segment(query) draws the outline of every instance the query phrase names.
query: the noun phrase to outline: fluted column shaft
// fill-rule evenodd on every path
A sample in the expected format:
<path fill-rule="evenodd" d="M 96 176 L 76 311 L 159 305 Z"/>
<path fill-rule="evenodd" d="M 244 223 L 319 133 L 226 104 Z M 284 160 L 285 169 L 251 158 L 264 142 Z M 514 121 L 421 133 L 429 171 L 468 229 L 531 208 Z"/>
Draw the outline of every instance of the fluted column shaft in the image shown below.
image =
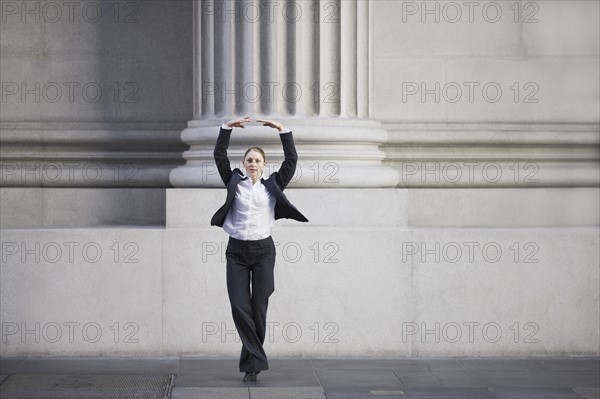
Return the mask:
<path fill-rule="evenodd" d="M 297 174 L 292 183 L 298 187 L 393 187 L 399 179 L 396 171 L 381 164 L 385 154 L 378 148 L 387 138 L 387 134 L 376 121 L 371 120 L 370 108 L 369 29 L 369 4 L 368 0 L 286 1 L 223 0 L 212 2 L 195 1 L 194 15 L 195 75 L 194 118 L 182 134 L 182 140 L 191 146 L 184 154 L 187 164 L 171 172 L 171 184 L 180 187 L 210 187 L 222 185 L 213 166 L 212 151 L 219 126 L 223 121 L 240 116 L 263 117 L 278 120 L 293 131 L 300 158 Z M 233 134 L 229 157 L 240 157 L 247 146 L 260 145 L 277 161 L 270 164 L 275 168 L 282 154 L 278 138 L 261 125 L 246 127 L 243 134 Z M 317 176 L 319 167 L 325 175 L 330 169 L 329 180 Z"/>

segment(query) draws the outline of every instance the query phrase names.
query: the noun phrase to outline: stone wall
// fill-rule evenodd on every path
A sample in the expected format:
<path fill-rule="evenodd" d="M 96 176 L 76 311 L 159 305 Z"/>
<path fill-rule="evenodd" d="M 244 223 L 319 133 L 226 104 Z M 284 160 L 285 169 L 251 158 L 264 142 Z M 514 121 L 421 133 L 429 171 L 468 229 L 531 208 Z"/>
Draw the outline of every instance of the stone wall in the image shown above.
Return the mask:
<path fill-rule="evenodd" d="M 78 1 L 74 2 L 10 1 L 1 2 L 0 68 L 2 72 L 2 106 L 0 111 L 2 148 L 2 183 L 4 187 L 167 187 L 169 170 L 182 163 L 180 154 L 186 147 L 178 138 L 192 112 L 192 3 L 188 1 Z"/>
<path fill-rule="evenodd" d="M 374 120 L 320 117 L 302 121 L 288 114 L 286 122 L 294 123 L 303 177 L 286 188 L 286 195 L 311 220 L 307 225 L 280 219 L 273 233 L 277 246 L 276 289 L 270 305 L 268 353 L 275 355 L 488 355 L 598 355 L 600 182 L 598 1 L 486 1 L 480 2 L 359 0 L 361 13 L 345 7 L 341 17 L 355 19 L 369 57 L 360 57 L 360 76 L 370 76 L 356 103 Z M 2 85 L 0 116 L 2 263 L 1 284 L 2 355 L 239 355 L 227 297 L 224 270 L 225 232 L 209 225 L 210 217 L 225 197 L 223 188 L 171 187 L 170 173 L 183 164 L 216 174 L 199 160 L 210 159 L 217 121 L 197 119 L 198 52 L 194 51 L 200 14 L 191 1 L 42 2 L 1 1 L 0 78 Z M 340 8 L 340 1 L 304 2 L 297 3 L 306 10 L 315 5 L 332 18 Z M 335 69 L 328 58 L 325 74 L 339 77 L 348 88 L 347 73 Z M 278 141 L 265 146 L 276 165 L 281 159 Z M 352 108 L 353 96 L 345 94 L 341 109 Z M 313 38 L 338 34 L 333 25 Z M 201 180 L 184 168 L 183 181 Z M 289 42 L 271 36 L 281 52 Z M 236 136 L 235 157 L 246 141 Z M 321 55 L 337 49 L 332 38 Z M 353 30 L 345 28 L 341 35 L 347 44 Z M 249 129 L 250 137 L 259 139 L 263 130 Z M 205 128 L 185 137 L 184 128 Z M 289 45 L 300 60 L 303 47 Z M 264 70 L 285 75 L 285 67 Z"/>

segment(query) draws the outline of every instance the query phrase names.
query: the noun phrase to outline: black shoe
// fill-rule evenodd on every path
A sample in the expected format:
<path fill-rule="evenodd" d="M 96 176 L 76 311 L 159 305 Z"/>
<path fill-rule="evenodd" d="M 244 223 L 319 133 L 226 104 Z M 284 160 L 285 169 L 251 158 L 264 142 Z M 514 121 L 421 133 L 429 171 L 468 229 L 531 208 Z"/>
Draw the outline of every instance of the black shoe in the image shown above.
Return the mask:
<path fill-rule="evenodd" d="M 251 372 L 246 372 L 244 377 L 243 380 L 245 382 L 256 382 L 257 378 L 257 374 L 261 373 L 259 372 L 261 371 L 253 371 Z"/>

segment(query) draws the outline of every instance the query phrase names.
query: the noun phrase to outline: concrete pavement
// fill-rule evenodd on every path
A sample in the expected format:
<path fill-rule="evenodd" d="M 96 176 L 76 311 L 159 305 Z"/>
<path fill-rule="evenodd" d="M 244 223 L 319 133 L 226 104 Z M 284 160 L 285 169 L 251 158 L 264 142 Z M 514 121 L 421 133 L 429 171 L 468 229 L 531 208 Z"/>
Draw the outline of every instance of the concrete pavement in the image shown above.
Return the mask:
<path fill-rule="evenodd" d="M 1 399 L 23 397 L 14 394 L 16 377 L 21 376 L 22 385 L 26 383 L 26 376 L 54 375 L 119 377 L 127 375 L 150 376 L 173 376 L 166 396 L 175 399 L 217 399 L 232 398 L 257 399 L 261 398 L 282 399 L 352 399 L 375 398 L 397 399 L 430 398 L 457 399 L 461 398 L 492 399 L 591 399 L 600 397 L 600 357 L 468 357 L 328 358 L 270 358 L 270 369 L 261 373 L 256 383 L 244 383 L 237 367 L 237 358 L 176 357 L 58 357 L 2 358 L 0 364 L 0 395 Z M 35 398 L 59 398 L 47 392 L 40 392 Z M 58 395 L 56 383 L 52 394 Z M 108 397 L 128 398 L 120 395 Z"/>

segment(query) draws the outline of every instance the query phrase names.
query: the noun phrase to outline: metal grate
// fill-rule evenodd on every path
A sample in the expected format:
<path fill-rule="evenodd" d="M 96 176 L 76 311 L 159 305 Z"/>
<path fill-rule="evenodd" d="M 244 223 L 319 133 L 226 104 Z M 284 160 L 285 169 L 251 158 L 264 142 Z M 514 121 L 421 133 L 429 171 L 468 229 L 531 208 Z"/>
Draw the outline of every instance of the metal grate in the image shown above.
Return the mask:
<path fill-rule="evenodd" d="M 8 377 L 0 386 L 0 399 L 169 399 L 175 375 L 134 375 L 130 374 L 108 375 L 70 375 L 48 374 L 16 374 Z"/>

